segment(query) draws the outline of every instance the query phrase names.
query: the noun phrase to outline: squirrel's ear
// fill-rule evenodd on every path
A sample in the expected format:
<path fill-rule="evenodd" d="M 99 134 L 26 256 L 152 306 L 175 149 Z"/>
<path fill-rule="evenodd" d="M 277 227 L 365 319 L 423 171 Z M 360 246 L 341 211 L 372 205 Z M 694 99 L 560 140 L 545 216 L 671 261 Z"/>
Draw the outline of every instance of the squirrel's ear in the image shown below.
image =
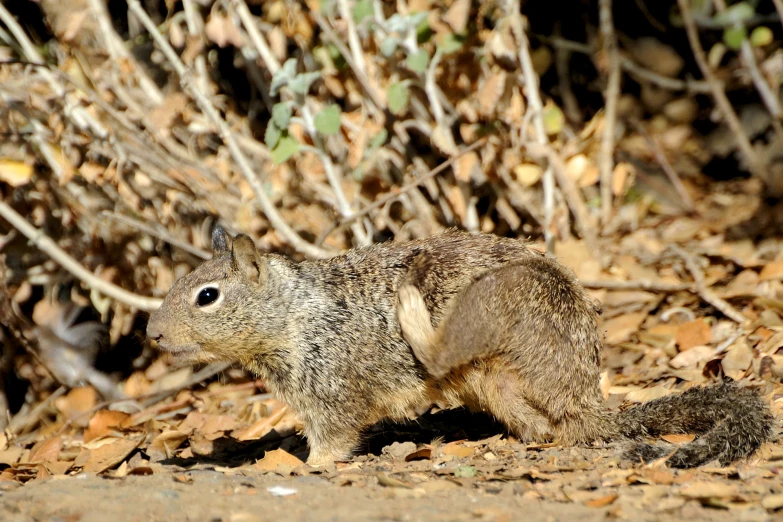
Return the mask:
<path fill-rule="evenodd" d="M 213 254 L 220 254 L 224 253 L 228 251 L 228 240 L 227 235 L 225 231 L 221 225 L 217 225 L 213 228 L 212 235 L 212 246 Z"/>
<path fill-rule="evenodd" d="M 234 239 L 232 246 L 231 255 L 234 268 L 242 274 L 249 280 L 259 283 L 264 269 L 264 262 L 253 241 L 250 237 L 244 234 L 239 234 Z"/>

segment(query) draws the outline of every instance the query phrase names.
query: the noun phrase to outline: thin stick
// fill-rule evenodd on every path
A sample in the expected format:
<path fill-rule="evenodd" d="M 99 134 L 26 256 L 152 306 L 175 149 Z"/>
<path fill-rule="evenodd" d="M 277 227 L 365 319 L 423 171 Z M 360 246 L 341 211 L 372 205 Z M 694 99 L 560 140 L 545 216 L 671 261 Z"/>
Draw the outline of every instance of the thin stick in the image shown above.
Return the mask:
<path fill-rule="evenodd" d="M 686 91 L 694 93 L 711 93 L 710 87 L 707 82 L 699 80 L 681 80 L 660 75 L 642 67 L 629 58 L 620 56 L 620 61 L 623 69 L 631 75 L 649 82 L 659 87 L 670 90 L 679 91 Z M 551 37 L 543 35 L 536 35 L 536 38 L 557 48 L 590 55 L 596 54 L 594 48 L 589 45 L 565 39 L 561 37 Z"/>
<path fill-rule="evenodd" d="M 49 256 L 75 277 L 91 288 L 109 297 L 138 310 L 153 311 L 157 309 L 163 301 L 159 299 L 140 296 L 102 279 L 93 274 L 63 250 L 50 238 L 31 224 L 4 201 L 0 201 L 0 215 L 25 236 L 30 242 Z"/>
<path fill-rule="evenodd" d="M 539 90 L 540 81 L 533 65 L 528 38 L 525 32 L 525 26 L 520 9 L 519 0 L 505 0 L 505 11 L 512 21 L 512 30 L 519 46 L 519 59 L 526 85 L 526 94 L 529 104 L 528 111 L 532 111 L 533 122 L 536 132 L 536 141 L 543 146 L 550 146 L 543 120 L 543 105 Z M 550 162 L 545 168 L 542 180 L 544 196 L 544 234 L 547 253 L 552 253 L 554 249 L 554 237 L 552 227 L 554 212 L 556 188 L 553 167 Z"/>
<path fill-rule="evenodd" d="M 672 245 L 670 250 L 683 259 L 686 267 L 693 277 L 696 287 L 696 291 L 703 300 L 716 308 L 727 317 L 740 324 L 745 322 L 749 319 L 738 311 L 729 303 L 716 295 L 707 287 L 703 273 L 693 256 L 677 245 Z"/>
<path fill-rule="evenodd" d="M 362 87 L 365 93 L 370 99 L 373 112 L 379 112 L 384 106 L 377 94 L 376 90 L 370 83 L 366 75 L 364 64 L 354 59 L 353 52 L 348 49 L 333 29 L 317 11 L 312 11 L 310 14 L 319 26 L 328 40 L 337 47 L 340 53 L 351 68 Z M 348 19 L 349 29 L 353 26 L 353 20 L 350 16 Z M 361 52 L 358 57 L 361 58 Z"/>
<path fill-rule="evenodd" d="M 148 102 L 155 106 L 161 105 L 164 100 L 163 95 L 129 51 L 114 29 L 109 16 L 106 2 L 99 0 L 89 0 L 89 4 L 112 63 L 116 64 L 120 62 L 132 64 L 133 70 L 133 76 L 144 93 L 148 98 Z"/>
<path fill-rule="evenodd" d="M 206 260 L 211 258 L 212 256 L 209 252 L 194 246 L 173 236 L 166 230 L 162 227 L 149 225 L 139 220 L 124 215 L 109 211 L 102 211 L 101 215 L 125 224 L 134 228 L 151 236 L 156 237 L 195 256 Z"/>
<path fill-rule="evenodd" d="M 600 250 L 595 229 L 593 222 L 586 205 L 578 188 L 573 180 L 568 174 L 565 167 L 565 163 L 557 151 L 548 143 L 543 146 L 531 143 L 526 146 L 527 151 L 530 156 L 540 159 L 546 159 L 552 168 L 569 207 L 575 218 L 577 228 L 591 252 L 597 254 Z"/>
<path fill-rule="evenodd" d="M 686 283 L 666 283 L 646 280 L 632 281 L 624 281 L 580 280 L 580 284 L 586 288 L 595 289 L 620 290 L 641 290 L 670 293 L 682 291 L 695 291 L 694 286 Z"/>
<path fill-rule="evenodd" d="M 651 136 L 640 122 L 634 120 L 633 124 L 636 130 L 643 136 L 656 160 L 664 171 L 680 197 L 685 206 L 687 211 L 692 212 L 695 207 L 692 199 L 686 189 L 677 173 L 671 165 L 655 139 Z"/>
<path fill-rule="evenodd" d="M 783 0 L 773 0 L 773 2 L 780 18 L 782 23 L 783 21 Z"/>
<path fill-rule="evenodd" d="M 262 210 L 276 231 L 296 250 L 308 256 L 321 259 L 331 257 L 332 253 L 328 250 L 316 246 L 304 240 L 282 217 L 275 206 L 269 199 L 262 183 L 250 165 L 230 127 L 221 117 L 206 94 L 198 88 L 198 84 L 193 82 L 189 71 L 169 43 L 159 32 L 157 27 L 141 6 L 138 0 L 128 0 L 128 8 L 138 18 L 173 68 L 179 78 L 182 88 L 192 96 L 204 114 L 215 126 L 241 173 L 252 189 Z"/>
<path fill-rule="evenodd" d="M 402 196 L 411 190 L 417 187 L 427 180 L 433 178 L 452 165 L 459 158 L 468 153 L 478 149 L 486 142 L 486 138 L 482 138 L 431 170 L 407 184 L 399 188 L 395 193 L 387 195 L 375 201 L 350 217 L 334 225 L 327 231 L 323 234 L 323 238 L 327 237 L 332 232 L 345 226 L 352 220 L 358 219 L 365 216 L 371 212 Z"/>
<path fill-rule="evenodd" d="M 612 179 L 614 164 L 613 154 L 617 120 L 617 107 L 620 91 L 621 69 L 617 39 L 614 29 L 612 14 L 612 0 L 599 0 L 599 6 L 600 28 L 603 41 L 603 47 L 609 67 L 609 72 L 607 86 L 605 93 L 605 114 L 603 131 L 599 157 L 600 177 L 601 211 L 602 224 L 605 228 L 611 220 L 613 205 Z"/>
<path fill-rule="evenodd" d="M 734 135 L 737 144 L 743 154 L 751 172 L 760 179 L 764 179 L 764 166 L 757 156 L 750 141 L 744 131 L 737 115 L 728 99 L 721 83 L 715 76 L 710 66 L 699 38 L 698 30 L 687 0 L 677 0 L 680 8 L 687 35 L 696 61 L 702 73 L 709 85 L 714 99 L 727 124 Z"/>

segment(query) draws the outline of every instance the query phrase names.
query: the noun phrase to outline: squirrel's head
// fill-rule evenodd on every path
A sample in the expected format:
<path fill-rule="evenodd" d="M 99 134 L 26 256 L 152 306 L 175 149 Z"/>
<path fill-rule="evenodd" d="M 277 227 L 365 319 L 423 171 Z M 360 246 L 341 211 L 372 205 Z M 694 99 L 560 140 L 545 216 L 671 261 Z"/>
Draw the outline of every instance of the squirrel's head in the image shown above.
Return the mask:
<path fill-rule="evenodd" d="M 285 317 L 285 299 L 283 291 L 285 277 L 281 277 L 286 261 L 277 256 L 260 254 L 249 236 L 241 234 L 232 240 L 221 227 L 215 227 L 212 236 L 213 257 L 189 274 L 175 282 L 160 308 L 151 314 L 147 328 L 147 336 L 156 341 L 161 348 L 189 361 L 240 360 L 255 354 L 274 338 L 275 333 L 282 327 Z"/>

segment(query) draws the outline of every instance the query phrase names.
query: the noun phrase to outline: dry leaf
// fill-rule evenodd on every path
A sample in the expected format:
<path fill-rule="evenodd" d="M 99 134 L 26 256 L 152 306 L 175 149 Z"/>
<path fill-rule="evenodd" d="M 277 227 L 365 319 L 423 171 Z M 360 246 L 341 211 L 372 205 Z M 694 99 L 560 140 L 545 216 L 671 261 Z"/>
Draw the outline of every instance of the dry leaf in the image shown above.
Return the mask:
<path fill-rule="evenodd" d="M 543 174 L 543 170 L 538 164 L 523 164 L 513 167 L 512 171 L 514 180 L 520 183 L 524 187 L 530 187 L 539 182 Z"/>
<path fill-rule="evenodd" d="M 467 447 L 461 442 L 452 442 L 443 446 L 442 450 L 445 455 L 452 455 L 458 458 L 471 457 L 474 453 L 474 449 Z"/>
<path fill-rule="evenodd" d="M 778 280 L 783 280 L 783 259 L 781 259 L 770 263 L 763 267 L 759 275 L 759 280 L 763 281 Z"/>
<path fill-rule="evenodd" d="M 666 435 L 661 435 L 661 439 L 673 444 L 683 444 L 691 442 L 696 439 L 694 434 L 668 434 Z"/>
<path fill-rule="evenodd" d="M 109 435 L 115 431 L 124 427 L 131 417 L 130 415 L 119 411 L 103 410 L 99 410 L 90 420 L 88 426 L 84 433 L 84 441 L 85 443 L 101 437 Z"/>
<path fill-rule="evenodd" d="M 115 466 L 124 460 L 142 442 L 143 437 L 135 440 L 127 438 L 113 438 L 105 440 L 110 441 L 96 448 L 91 449 L 87 461 L 84 465 L 83 470 L 89 472 L 100 473 Z"/>
<path fill-rule="evenodd" d="M 458 158 L 455 162 L 453 167 L 455 176 L 458 180 L 466 183 L 472 180 L 476 181 L 484 177 L 480 164 L 478 155 L 473 151 Z"/>
<path fill-rule="evenodd" d="M 60 436 L 56 436 L 36 444 L 30 451 L 29 462 L 36 463 L 52 462 L 58 460 L 62 444 L 62 440 Z"/>
<path fill-rule="evenodd" d="M 452 28 L 455 33 L 460 34 L 465 32 L 470 12 L 471 0 L 455 0 L 451 6 L 443 17 L 443 21 L 447 23 Z"/>
<path fill-rule="evenodd" d="M 741 379 L 753 362 L 753 351 L 744 339 L 735 343 L 727 350 L 724 359 L 720 362 L 725 374 L 735 380 Z"/>
<path fill-rule="evenodd" d="M 633 334 L 637 332 L 640 326 L 647 316 L 647 312 L 637 312 L 628 314 L 621 315 L 603 322 L 601 329 L 605 331 L 605 338 L 604 340 L 606 344 L 618 344 L 630 340 Z"/>
<path fill-rule="evenodd" d="M 680 489 L 680 495 L 689 498 L 696 498 L 700 499 L 709 498 L 727 498 L 736 496 L 739 492 L 739 487 L 735 484 L 728 484 L 723 482 L 711 481 L 698 481 L 685 486 Z"/>
<path fill-rule="evenodd" d="M 20 187 L 30 182 L 34 172 L 33 167 L 23 162 L 9 159 L 0 159 L 0 180 L 15 188 Z"/>
<path fill-rule="evenodd" d="M 289 411 L 286 405 L 267 418 L 260 419 L 249 427 L 242 429 L 236 430 L 230 434 L 235 439 L 241 441 L 255 440 L 259 439 L 271 431 L 286 414 Z"/>
<path fill-rule="evenodd" d="M 679 369 L 684 368 L 694 367 L 699 363 L 707 360 L 714 356 L 715 350 L 708 346 L 701 345 L 692 348 L 687 351 L 680 353 L 669 361 L 669 365 L 673 368 Z"/>
<path fill-rule="evenodd" d="M 300 459 L 281 449 L 267 451 L 262 459 L 258 460 L 252 467 L 265 471 L 277 471 L 279 467 L 284 466 L 290 469 L 305 464 Z"/>
<path fill-rule="evenodd" d="M 684 323 L 678 327 L 675 337 L 680 351 L 686 351 L 696 346 L 708 344 L 712 341 L 712 333 L 710 327 L 702 317 L 693 321 Z"/>
<path fill-rule="evenodd" d="M 618 494 L 613 493 L 591 500 L 585 501 L 584 504 L 589 507 L 598 508 L 604 507 L 613 503 L 618 499 Z"/>

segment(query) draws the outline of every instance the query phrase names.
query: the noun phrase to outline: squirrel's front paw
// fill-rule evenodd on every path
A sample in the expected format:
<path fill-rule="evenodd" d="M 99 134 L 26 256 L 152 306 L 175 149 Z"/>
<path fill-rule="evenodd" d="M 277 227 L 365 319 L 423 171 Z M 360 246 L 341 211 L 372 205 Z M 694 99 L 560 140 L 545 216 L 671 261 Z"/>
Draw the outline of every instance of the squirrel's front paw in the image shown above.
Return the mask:
<path fill-rule="evenodd" d="M 421 359 L 422 352 L 426 351 L 431 343 L 434 332 L 431 322 L 430 314 L 419 290 L 412 285 L 406 284 L 399 289 L 397 297 L 397 314 L 403 336 L 413 349 L 417 356 Z"/>

